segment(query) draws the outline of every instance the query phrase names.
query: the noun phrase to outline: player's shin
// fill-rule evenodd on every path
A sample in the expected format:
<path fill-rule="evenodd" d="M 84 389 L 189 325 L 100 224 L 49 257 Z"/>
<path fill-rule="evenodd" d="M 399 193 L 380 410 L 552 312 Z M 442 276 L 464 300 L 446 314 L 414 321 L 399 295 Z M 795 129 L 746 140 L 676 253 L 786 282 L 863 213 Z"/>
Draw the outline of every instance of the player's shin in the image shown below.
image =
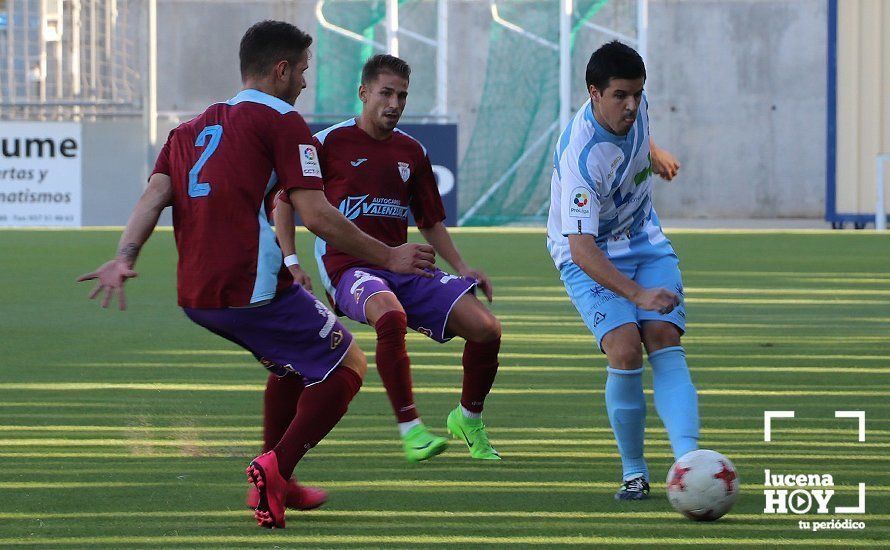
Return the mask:
<path fill-rule="evenodd" d="M 471 418 L 481 416 L 485 399 L 493 385 L 499 365 L 498 358 L 501 340 L 498 338 L 488 342 L 475 342 L 467 340 L 463 354 L 463 367 L 464 373 L 461 400 L 461 406 L 465 416 Z"/>
<path fill-rule="evenodd" d="M 377 335 L 376 358 L 377 369 L 400 426 L 409 429 L 419 422 L 419 416 L 413 397 L 409 358 L 406 347 L 407 317 L 403 311 L 389 311 L 380 317 L 375 324 Z"/>
<path fill-rule="evenodd" d="M 270 373 L 264 394 L 263 419 L 263 443 L 262 452 L 264 453 L 275 447 L 291 423 L 296 413 L 297 403 L 304 388 L 303 380 L 299 375 L 292 373 L 282 377 Z"/>
<path fill-rule="evenodd" d="M 697 392 L 691 380 L 684 349 L 678 345 L 658 350 L 649 354 L 649 359 L 653 372 L 655 406 L 668 434 L 675 458 L 679 458 L 688 452 L 698 448 L 699 430 L 699 418 Z"/>
<path fill-rule="evenodd" d="M 649 480 L 649 472 L 644 456 L 644 438 L 646 411 L 646 404 L 643 391 L 642 378 L 643 368 L 631 370 L 624 370 L 607 367 L 608 375 L 605 390 L 605 398 L 609 420 L 615 436 L 622 462 L 623 476 L 625 480 L 641 475 Z"/>
<path fill-rule="evenodd" d="M 309 449 L 313 447 L 330 432 L 346 412 L 349 404 L 362 385 L 362 379 L 356 372 L 342 365 L 332 372 L 324 381 L 306 388 L 297 405 L 296 415 L 274 450 L 278 460 L 279 471 L 284 479 L 290 478 L 296 465 Z"/>

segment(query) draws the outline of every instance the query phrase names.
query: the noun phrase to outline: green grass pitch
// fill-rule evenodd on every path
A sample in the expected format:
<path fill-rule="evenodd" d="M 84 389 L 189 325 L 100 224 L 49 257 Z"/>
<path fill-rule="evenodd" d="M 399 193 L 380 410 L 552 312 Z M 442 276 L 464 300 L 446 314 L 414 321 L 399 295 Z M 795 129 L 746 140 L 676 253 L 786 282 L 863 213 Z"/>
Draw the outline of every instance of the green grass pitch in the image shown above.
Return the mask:
<path fill-rule="evenodd" d="M 641 503 L 615 503 L 618 458 L 604 409 L 605 361 L 568 300 L 545 249 L 543 232 L 458 231 L 454 238 L 471 264 L 487 271 L 495 283 L 494 310 L 504 324 L 501 370 L 485 409 L 490 435 L 506 460 L 497 464 L 472 461 L 458 441 L 432 462 L 410 465 L 404 461 L 389 406 L 374 367 L 344 420 L 297 468 L 302 481 L 328 488 L 332 498 L 322 510 L 289 514 L 287 530 L 270 532 L 257 528 L 243 502 L 246 486 L 243 469 L 259 447 L 261 394 L 266 372 L 245 352 L 190 323 L 175 305 L 175 252 L 170 231 L 156 233 L 143 252 L 136 280 L 129 282 L 129 311 L 101 310 L 73 280 L 113 254 L 119 234 L 115 231 L 0 231 L 0 333 L 3 337 L 0 376 L 0 546 L 63 547 L 407 547 L 674 545 L 851 547 L 890 545 L 890 239 L 875 234 L 670 232 L 680 258 L 688 294 L 689 326 L 684 342 L 701 401 L 703 447 L 719 450 L 734 460 L 744 484 L 739 502 L 729 516 L 710 524 L 693 523 L 672 512 L 664 496 L 664 476 L 673 459 L 650 396 L 647 450 L 654 479 L 652 499 Z M 838 487 L 831 506 L 855 506 L 855 483 L 867 482 L 866 515 L 764 516 L 763 469 L 779 473 L 831 473 Z M 444 418 L 459 398 L 461 343 L 438 345 L 415 334 L 409 336 L 418 406 L 427 424 L 444 435 Z M 820 521 L 834 517 L 865 521 L 865 531 L 802 531 L 798 520 Z M 763 410 L 795 410 L 796 419 L 775 421 L 773 443 L 763 442 Z M 855 420 L 834 418 L 834 410 L 866 410 L 867 441 L 857 442 Z M 310 273 L 316 274 L 308 234 L 300 232 L 300 251 Z M 363 349 L 373 352 L 373 332 L 350 322 Z"/>

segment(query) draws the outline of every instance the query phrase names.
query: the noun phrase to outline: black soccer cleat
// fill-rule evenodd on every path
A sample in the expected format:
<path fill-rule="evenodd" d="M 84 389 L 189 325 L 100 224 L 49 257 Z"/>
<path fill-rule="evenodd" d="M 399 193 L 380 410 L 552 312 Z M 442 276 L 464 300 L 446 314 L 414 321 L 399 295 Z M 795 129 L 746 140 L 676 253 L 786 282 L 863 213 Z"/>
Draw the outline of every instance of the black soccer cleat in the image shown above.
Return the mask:
<path fill-rule="evenodd" d="M 637 477 L 630 480 L 624 481 L 621 487 L 615 495 L 615 500 L 643 500 L 649 498 L 650 488 L 649 483 L 642 477 Z"/>

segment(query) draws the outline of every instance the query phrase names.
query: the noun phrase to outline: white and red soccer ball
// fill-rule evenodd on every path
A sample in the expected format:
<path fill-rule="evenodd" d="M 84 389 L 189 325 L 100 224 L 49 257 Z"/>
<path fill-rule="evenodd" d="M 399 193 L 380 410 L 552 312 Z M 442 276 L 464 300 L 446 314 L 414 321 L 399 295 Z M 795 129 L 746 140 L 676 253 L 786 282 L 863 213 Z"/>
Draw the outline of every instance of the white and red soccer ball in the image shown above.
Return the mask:
<path fill-rule="evenodd" d="M 689 452 L 676 461 L 669 471 L 666 482 L 668 499 L 673 508 L 690 519 L 701 521 L 713 521 L 723 516 L 731 509 L 739 494 L 739 478 L 733 463 L 725 456 L 713 450 L 700 449 Z"/>

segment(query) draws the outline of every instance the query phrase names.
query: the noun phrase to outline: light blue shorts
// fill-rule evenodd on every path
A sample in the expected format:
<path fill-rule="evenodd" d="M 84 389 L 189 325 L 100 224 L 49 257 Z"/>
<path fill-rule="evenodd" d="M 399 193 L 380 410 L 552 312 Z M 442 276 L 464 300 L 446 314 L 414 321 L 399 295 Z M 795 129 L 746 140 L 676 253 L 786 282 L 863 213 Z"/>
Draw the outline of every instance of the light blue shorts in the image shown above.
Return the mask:
<path fill-rule="evenodd" d="M 573 262 L 569 262 L 560 267 L 560 274 L 569 296 L 588 328 L 594 335 L 601 350 L 603 337 L 609 332 L 622 325 L 632 323 L 639 325 L 644 321 L 666 321 L 678 327 L 681 333 L 685 332 L 686 311 L 684 302 L 664 316 L 658 312 L 639 309 L 630 301 L 605 288 L 593 280 Z M 683 299 L 684 294 L 678 258 L 666 239 L 654 246 L 650 244 L 645 233 L 629 239 L 629 246 L 617 247 L 620 253 L 613 255 L 608 249 L 603 250 L 619 271 L 645 288 L 661 287 L 676 293 Z"/>

